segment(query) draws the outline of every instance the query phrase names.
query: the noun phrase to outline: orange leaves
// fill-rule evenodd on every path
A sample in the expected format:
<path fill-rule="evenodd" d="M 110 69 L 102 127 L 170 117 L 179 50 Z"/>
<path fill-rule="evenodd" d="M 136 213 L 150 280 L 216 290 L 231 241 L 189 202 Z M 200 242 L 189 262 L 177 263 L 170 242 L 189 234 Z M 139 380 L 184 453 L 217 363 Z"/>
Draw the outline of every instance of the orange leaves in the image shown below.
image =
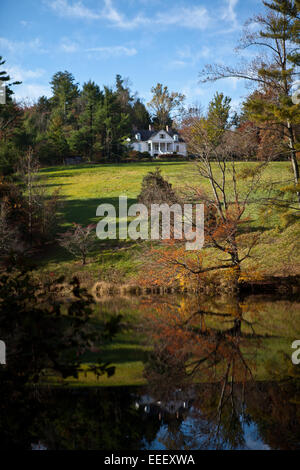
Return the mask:
<path fill-rule="evenodd" d="M 188 297 L 173 303 L 148 302 L 145 314 L 148 335 L 151 339 L 151 344 L 156 352 L 161 355 L 161 362 L 166 358 L 173 359 L 177 365 L 180 364 L 186 378 L 212 380 L 223 377 L 225 371 L 229 366 L 235 380 L 244 380 L 245 376 L 251 375 L 249 360 L 251 356 L 251 348 L 248 343 L 248 337 L 243 332 L 242 305 L 234 304 L 226 307 L 226 314 L 210 311 L 202 311 L 201 304 L 193 297 Z M 247 348 L 247 355 L 243 352 Z"/>

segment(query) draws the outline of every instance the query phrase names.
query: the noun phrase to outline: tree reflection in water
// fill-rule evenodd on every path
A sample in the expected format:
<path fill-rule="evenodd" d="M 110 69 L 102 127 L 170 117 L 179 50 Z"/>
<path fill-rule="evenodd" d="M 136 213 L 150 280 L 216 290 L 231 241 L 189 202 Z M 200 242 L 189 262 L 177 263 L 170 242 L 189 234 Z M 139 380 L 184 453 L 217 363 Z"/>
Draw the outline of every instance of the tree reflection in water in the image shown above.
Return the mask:
<path fill-rule="evenodd" d="M 157 303 L 154 309 L 153 302 L 147 315 L 146 328 L 155 346 L 145 370 L 150 392 L 162 402 L 162 407 L 175 400 L 180 392 L 182 405 L 185 396 L 190 396 L 193 389 L 193 402 L 188 417 L 177 423 L 177 431 L 168 429 L 160 437 L 160 443 L 168 449 L 176 449 L 179 444 L 186 449 L 233 449 L 246 448 L 249 444 L 249 431 L 256 429 L 266 435 L 265 423 L 270 415 L 270 408 L 264 416 L 263 410 L 267 408 L 268 399 L 265 394 L 265 387 L 260 387 L 253 374 L 257 366 L 256 357 L 266 335 L 256 332 L 256 323 L 247 319 L 247 305 L 242 303 L 238 299 L 230 305 L 225 313 L 203 308 L 196 299 L 184 299 L 176 304 Z M 299 426 L 296 418 L 295 427 L 295 436 L 291 440 L 291 433 L 286 430 L 287 440 L 283 445 L 284 438 L 278 439 L 274 447 L 274 437 L 277 431 L 267 428 L 272 437 L 267 439 L 270 446 L 275 448 L 288 447 L 297 448 L 299 440 Z M 291 388 L 291 376 L 284 383 L 268 385 L 270 393 L 276 385 L 278 395 L 286 394 L 286 382 Z M 276 410 L 289 405 L 288 395 L 283 402 L 277 399 Z M 298 396 L 298 381 L 294 379 L 293 392 Z M 280 427 L 280 420 L 275 419 L 274 426 Z M 276 415 L 272 404 L 272 416 Z M 298 417 L 298 407 L 294 411 Z M 255 420 L 258 426 L 252 426 Z M 258 401 L 261 406 L 257 408 Z"/>
<path fill-rule="evenodd" d="M 144 331 L 154 349 L 145 368 L 145 373 L 149 383 L 146 389 L 138 387 L 75 389 L 71 390 L 33 387 L 29 387 L 15 379 L 0 381 L 0 390 L 2 398 L 0 408 L 0 449 L 28 449 L 39 443 L 48 449 L 98 449 L 115 451 L 145 449 L 163 449 L 172 450 L 261 448 L 282 449 L 300 449 L 300 366 L 293 366 L 290 356 L 290 338 L 299 338 L 299 304 L 286 301 L 268 302 L 237 301 L 224 304 L 208 302 L 201 304 L 198 298 L 185 298 L 175 302 L 169 296 L 159 300 L 151 298 L 141 309 L 146 319 L 143 325 Z M 275 339 L 274 356 L 270 355 L 269 342 Z M 279 355 L 280 347 L 287 348 L 285 358 Z M 267 366 L 271 369 L 265 374 Z"/>

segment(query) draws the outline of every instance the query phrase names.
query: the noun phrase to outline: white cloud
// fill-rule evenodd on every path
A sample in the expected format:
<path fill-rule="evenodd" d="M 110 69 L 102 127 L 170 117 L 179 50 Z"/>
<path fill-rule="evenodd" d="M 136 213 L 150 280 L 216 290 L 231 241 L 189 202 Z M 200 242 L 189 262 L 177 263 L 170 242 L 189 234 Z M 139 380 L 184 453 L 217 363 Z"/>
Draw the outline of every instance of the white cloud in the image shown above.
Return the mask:
<path fill-rule="evenodd" d="M 69 54 L 70 53 L 80 52 L 81 53 L 92 53 L 97 54 L 102 57 L 125 56 L 132 56 L 137 54 L 137 49 L 133 47 L 128 47 L 124 45 L 103 46 L 99 46 L 86 48 L 85 45 L 74 42 L 68 38 L 64 37 L 66 38 L 62 38 L 59 46 L 59 50 Z"/>
<path fill-rule="evenodd" d="M 137 54 L 137 50 L 134 48 L 130 48 L 123 46 L 104 46 L 102 47 L 97 47 L 86 49 L 86 52 L 93 52 L 98 53 L 102 56 L 110 57 L 113 56 L 117 57 L 118 56 L 132 56 Z"/>
<path fill-rule="evenodd" d="M 186 83 L 181 92 L 186 96 L 186 99 L 188 103 L 195 103 L 199 98 L 204 96 L 206 93 L 205 89 L 203 87 L 199 86 L 199 84 L 197 80 L 190 80 L 190 81 Z"/>
<path fill-rule="evenodd" d="M 52 0 L 47 3 L 53 11 L 60 16 L 65 17 L 92 20 L 96 20 L 105 19 L 114 25 L 121 28 L 128 29 L 133 28 L 143 23 L 147 23 L 147 19 L 139 15 L 131 20 L 127 20 L 113 5 L 112 0 L 104 0 L 104 7 L 101 11 L 97 12 L 85 7 L 81 1 L 71 3 L 67 0 Z"/>
<path fill-rule="evenodd" d="M 240 25 L 238 25 L 237 16 L 235 9 L 237 5 L 239 0 L 226 0 L 226 4 L 223 10 L 222 16 L 222 20 L 226 21 L 231 22 L 234 28 L 236 28 Z"/>
<path fill-rule="evenodd" d="M 21 81 L 22 84 L 14 87 L 14 93 L 13 97 L 18 101 L 23 101 L 30 102 L 34 101 L 38 98 L 43 95 L 50 96 L 51 92 L 50 87 L 39 83 L 31 83 L 34 81 L 44 76 L 46 72 L 45 70 L 40 68 L 33 70 L 28 69 L 24 69 L 17 65 L 9 67 L 5 68 L 13 81 Z"/>
<path fill-rule="evenodd" d="M 208 58 L 211 52 L 210 50 L 211 49 L 206 46 L 202 46 L 199 50 L 194 50 L 188 45 L 186 45 L 179 49 L 177 49 L 177 55 L 183 59 L 188 60 L 192 59 L 196 61 L 201 58 Z"/>
<path fill-rule="evenodd" d="M 10 76 L 12 80 L 17 81 L 21 81 L 23 82 L 28 79 L 34 79 L 42 77 L 45 73 L 45 70 L 43 69 L 30 70 L 22 69 L 21 67 L 17 66 L 11 66 L 6 69 L 7 72 Z"/>
<path fill-rule="evenodd" d="M 79 47 L 77 43 L 70 41 L 69 39 L 63 38 L 60 45 L 60 49 L 64 52 L 69 53 L 74 53 L 74 52 L 78 51 Z"/>
<path fill-rule="evenodd" d="M 45 53 L 48 51 L 47 50 L 43 48 L 41 42 L 39 38 L 36 38 L 30 41 L 24 42 L 26 41 L 15 41 L 2 37 L 0 37 L 0 48 L 4 51 L 6 50 L 13 53 L 21 53 L 25 51 L 31 50 L 40 53 Z"/>
<path fill-rule="evenodd" d="M 113 0 L 104 0 L 104 7 L 101 11 L 97 12 L 85 7 L 82 1 L 78 1 L 71 3 L 67 0 L 48 0 L 48 4 L 53 11 L 60 16 L 65 17 L 93 20 L 98 20 L 102 19 L 106 20 L 113 26 L 123 29 L 133 29 L 140 26 L 150 26 L 154 25 L 169 26 L 176 26 L 195 29 L 206 29 L 211 20 L 206 8 L 201 6 L 188 7 L 180 7 L 165 11 L 149 17 L 145 16 L 142 12 L 131 18 L 128 18 L 114 7 Z"/>
<path fill-rule="evenodd" d="M 167 64 L 167 68 L 171 69 L 175 69 L 184 68 L 190 64 L 188 62 L 183 60 L 179 60 L 175 59 L 175 60 L 170 61 L 168 65 Z"/>
<path fill-rule="evenodd" d="M 38 98 L 43 95 L 51 96 L 51 91 L 49 86 L 44 85 L 40 83 L 34 82 L 39 79 L 45 75 L 46 71 L 40 68 L 32 70 L 30 69 L 25 69 L 17 65 L 14 65 L 6 68 L 7 73 L 9 74 L 12 81 L 21 81 L 22 83 L 18 85 L 13 88 L 14 92 L 13 98 L 19 101 L 30 103 Z"/>
<path fill-rule="evenodd" d="M 159 13 L 154 20 L 155 23 L 165 25 L 176 25 L 188 28 L 201 29 L 206 29 L 210 22 L 210 17 L 206 8 L 205 7 L 197 6 L 198 7 L 186 8 L 181 8 L 175 9 L 171 11 L 167 11 L 163 13 Z"/>
<path fill-rule="evenodd" d="M 197 49 L 192 49 L 189 45 L 185 45 L 177 49 L 176 54 L 176 59 L 172 60 L 168 65 L 168 68 L 174 69 L 197 65 L 200 60 L 209 58 L 211 56 L 212 52 L 210 48 L 206 46 L 202 46 L 199 50 Z"/>
<path fill-rule="evenodd" d="M 66 0 L 53 0 L 48 3 L 51 8 L 55 12 L 60 16 L 65 17 L 81 18 L 88 19 L 100 19 L 102 16 L 91 10 L 83 5 L 81 1 L 74 2 L 71 4 Z"/>
<path fill-rule="evenodd" d="M 31 23 L 33 22 L 25 20 L 21 20 L 20 23 L 23 27 L 29 27 L 33 24 Z"/>
<path fill-rule="evenodd" d="M 147 23 L 147 19 L 143 16 L 139 15 L 130 20 L 126 20 L 126 18 L 119 12 L 117 10 L 113 5 L 112 0 L 104 0 L 105 6 L 102 12 L 102 17 L 108 20 L 116 26 L 121 28 L 128 29 L 134 28 L 139 25 Z"/>
<path fill-rule="evenodd" d="M 16 101 L 30 101 L 28 102 L 36 101 L 39 97 L 44 96 L 50 97 L 51 95 L 51 90 L 49 86 L 42 85 L 40 84 L 32 83 L 30 84 L 24 84 L 17 86 L 14 88 L 14 92 L 15 92 L 13 96 Z"/>

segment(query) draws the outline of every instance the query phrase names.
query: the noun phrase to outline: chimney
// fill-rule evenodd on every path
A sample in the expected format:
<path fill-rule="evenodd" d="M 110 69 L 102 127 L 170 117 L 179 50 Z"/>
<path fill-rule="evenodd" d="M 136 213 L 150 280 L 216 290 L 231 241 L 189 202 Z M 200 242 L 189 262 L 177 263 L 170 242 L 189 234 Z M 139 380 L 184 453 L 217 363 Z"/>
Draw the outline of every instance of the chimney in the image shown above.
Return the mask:
<path fill-rule="evenodd" d="M 149 131 L 153 131 L 153 128 L 152 124 L 149 124 Z"/>
<path fill-rule="evenodd" d="M 166 125 L 166 131 L 169 132 L 169 127 L 170 126 Z"/>

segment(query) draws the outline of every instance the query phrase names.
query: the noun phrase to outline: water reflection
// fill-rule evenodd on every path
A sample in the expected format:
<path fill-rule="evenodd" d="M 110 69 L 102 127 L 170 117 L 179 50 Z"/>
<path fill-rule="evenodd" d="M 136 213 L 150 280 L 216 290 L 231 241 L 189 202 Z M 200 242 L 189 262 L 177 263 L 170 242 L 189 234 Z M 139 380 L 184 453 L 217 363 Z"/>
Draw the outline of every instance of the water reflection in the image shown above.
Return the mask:
<path fill-rule="evenodd" d="M 298 408 L 293 406 L 292 416 L 297 416 L 289 421 L 289 425 L 297 424 L 293 439 L 289 428 L 285 429 L 285 437 L 275 444 L 270 445 L 263 440 L 253 440 L 253 435 L 261 435 L 260 419 L 262 415 L 264 424 L 270 415 L 275 417 L 279 409 L 288 405 L 290 400 L 286 395 L 284 401 L 278 400 L 275 408 L 268 409 L 265 418 L 261 410 L 267 406 L 256 409 L 255 404 L 265 389 L 257 379 L 257 370 L 261 365 L 267 346 L 266 342 L 271 338 L 277 340 L 275 332 L 266 327 L 260 311 L 256 311 L 258 318 L 254 315 L 255 309 L 248 303 L 236 299 L 222 312 L 203 306 L 198 299 L 184 299 L 176 304 L 161 302 L 153 309 L 153 303 L 149 310 L 147 326 L 154 348 L 145 370 L 151 393 L 162 401 L 163 406 L 175 405 L 177 415 L 193 389 L 193 405 L 188 416 L 175 432 L 169 430 L 159 439 L 167 449 L 174 449 L 180 445 L 189 449 L 242 449 L 251 447 L 255 444 L 262 448 L 266 446 L 278 448 L 298 448 L 299 433 L 298 420 Z M 292 403 L 298 404 L 298 369 L 291 364 L 290 355 L 277 351 L 277 360 L 284 372 L 273 386 L 282 398 L 287 391 L 293 395 Z M 280 369 L 273 357 L 273 369 L 269 370 L 269 375 L 278 376 Z M 203 385 L 195 393 L 194 384 L 199 382 Z M 274 426 L 282 428 L 280 420 L 275 418 Z M 275 323 L 276 335 L 279 331 L 279 324 Z M 297 321 L 292 325 L 296 334 Z M 287 317 L 283 329 L 287 328 Z M 266 403 L 270 403 L 270 397 L 266 398 Z M 271 367 L 267 360 L 266 369 Z M 180 401 L 178 393 L 183 395 Z M 251 401 L 255 395 L 256 401 Z M 287 421 L 283 420 L 282 425 Z"/>
<path fill-rule="evenodd" d="M 223 407 L 221 422 L 217 413 L 221 388 L 216 384 L 205 384 L 194 386 L 187 392 L 177 389 L 177 394 L 167 404 L 148 395 L 149 390 L 121 388 L 93 390 L 57 391 L 40 392 L 38 399 L 32 400 L 22 400 L 23 408 L 14 409 L 13 402 L 6 403 L 6 414 L 0 425 L 1 449 L 79 449 L 120 450 L 155 449 L 179 450 L 212 449 L 288 449 L 295 450 L 300 448 L 300 381 L 296 381 L 289 383 L 281 384 L 273 382 L 248 384 L 244 387 L 238 384 L 235 388 L 234 406 L 228 400 Z"/>
<path fill-rule="evenodd" d="M 300 366 L 293 366 L 290 357 L 292 341 L 300 338 L 299 303 L 281 299 L 275 302 L 267 299 L 225 300 L 204 302 L 196 298 L 168 298 L 145 299 L 139 304 L 141 322 L 137 326 L 153 349 L 145 366 L 145 375 L 148 381 L 147 387 L 129 388 L 56 389 L 37 386 L 33 389 L 12 382 L 0 384 L 1 401 L 0 408 L 0 449 L 102 449 L 107 450 L 168 449 L 300 449 Z M 117 302 L 113 303 L 114 314 L 118 312 Z"/>

